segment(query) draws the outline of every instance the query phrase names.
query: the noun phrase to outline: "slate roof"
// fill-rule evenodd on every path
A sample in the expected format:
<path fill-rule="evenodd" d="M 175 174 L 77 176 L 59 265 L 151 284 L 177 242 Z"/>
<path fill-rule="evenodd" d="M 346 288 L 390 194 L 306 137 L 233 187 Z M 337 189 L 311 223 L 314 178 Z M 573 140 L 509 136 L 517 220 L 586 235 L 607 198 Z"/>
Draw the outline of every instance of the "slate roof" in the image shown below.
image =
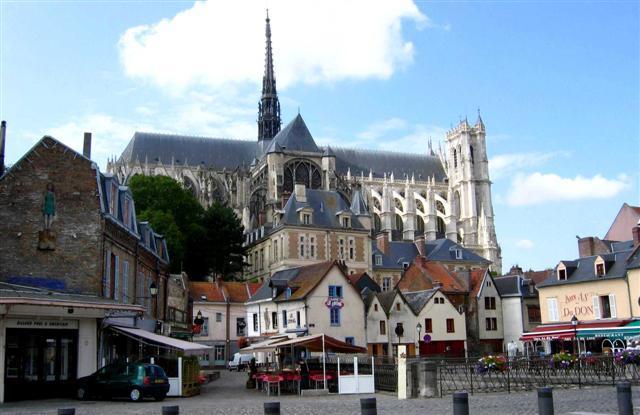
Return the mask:
<path fill-rule="evenodd" d="M 537 286 L 544 287 L 571 284 L 590 281 L 597 281 L 621 278 L 626 277 L 627 261 L 633 250 L 626 250 L 620 252 L 590 256 L 571 261 L 561 261 L 567 267 L 567 280 L 559 280 L 557 277 L 557 266 L 553 273 L 544 281 Z M 604 259 L 606 264 L 605 268 L 606 274 L 603 276 L 597 276 L 595 272 L 595 259 L 599 256 Z"/>
<path fill-rule="evenodd" d="M 346 175 L 349 169 L 352 175 L 358 175 L 363 174 L 367 177 L 371 170 L 373 178 L 382 178 L 385 173 L 388 175 L 393 172 L 395 180 L 404 180 L 406 176 L 410 179 L 413 174 L 416 180 L 426 180 L 434 176 L 436 181 L 443 182 L 446 176 L 439 158 L 435 156 L 385 151 L 332 147 L 332 150 L 336 158 L 336 169 L 340 175 Z"/>
<path fill-rule="evenodd" d="M 393 305 L 394 300 L 399 291 L 393 290 L 382 292 L 375 294 L 381 306 L 385 313 L 389 314 Z"/>
<path fill-rule="evenodd" d="M 366 205 L 364 197 L 360 189 L 356 189 L 353 193 L 350 209 L 354 214 L 359 215 L 369 215 L 369 211 Z"/>
<path fill-rule="evenodd" d="M 244 166 L 248 167 L 256 156 L 258 143 L 254 141 L 249 141 L 215 138 L 210 138 L 168 134 L 136 132 L 119 158 L 120 162 L 132 163 L 136 161 L 154 163 L 161 161 L 164 165 L 171 164 L 172 160 L 177 164 L 200 165 L 204 167 L 213 167 L 221 170 L 225 168 L 231 170 Z"/>
<path fill-rule="evenodd" d="M 380 250 L 378 248 L 375 239 L 372 242 L 373 269 L 404 269 L 403 264 L 404 262 L 411 263 L 419 253 L 415 244 L 410 241 L 392 241 L 388 242 L 389 247 L 387 253 L 385 254 Z M 382 255 L 382 265 L 376 265 L 375 255 Z"/>
<path fill-rule="evenodd" d="M 361 272 L 353 274 L 346 275 L 349 281 L 361 294 L 366 289 L 373 292 L 379 292 L 380 288 L 378 284 L 365 272 Z"/>
<path fill-rule="evenodd" d="M 315 189 L 305 189 L 307 202 L 298 202 L 294 192 L 289 199 L 284 208 L 284 213 L 281 222 L 284 225 L 305 226 L 340 229 L 342 229 L 342 225 L 339 218 L 338 213 L 342 211 L 346 212 L 350 212 L 350 206 L 337 191 L 331 191 Z M 305 207 L 309 207 L 313 209 L 312 220 L 310 225 L 302 225 L 298 210 Z M 365 230 L 365 228 L 356 216 L 351 216 L 351 229 Z"/>
<path fill-rule="evenodd" d="M 267 149 L 266 153 L 285 151 L 322 152 L 317 146 L 308 128 L 301 115 L 299 113 L 295 118 L 280 131 L 271 141 L 271 143 Z"/>
<path fill-rule="evenodd" d="M 501 297 L 515 297 L 536 298 L 538 297 L 537 290 L 533 281 L 524 277 L 521 275 L 509 275 L 505 276 L 493 278 L 495 285 Z"/>
<path fill-rule="evenodd" d="M 439 261 L 461 261 L 490 263 L 490 261 L 478 255 L 466 248 L 449 239 L 443 238 L 432 241 L 425 241 L 426 251 L 426 257 L 428 260 Z M 455 250 L 458 249 L 462 251 L 462 259 L 456 259 Z"/>
<path fill-rule="evenodd" d="M 433 295 L 439 291 L 439 288 L 432 288 L 434 289 L 412 292 L 404 292 L 403 295 L 407 303 L 415 314 L 418 315 L 424 307 L 433 296 Z"/>

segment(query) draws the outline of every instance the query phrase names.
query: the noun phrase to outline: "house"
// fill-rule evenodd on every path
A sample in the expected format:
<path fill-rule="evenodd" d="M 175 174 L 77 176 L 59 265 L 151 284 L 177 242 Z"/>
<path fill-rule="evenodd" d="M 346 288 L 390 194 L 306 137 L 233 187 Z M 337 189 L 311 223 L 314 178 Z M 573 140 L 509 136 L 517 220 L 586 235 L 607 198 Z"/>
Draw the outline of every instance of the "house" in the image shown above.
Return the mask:
<path fill-rule="evenodd" d="M 504 334 L 504 341 L 507 345 L 512 342 L 516 345 L 519 352 L 524 353 L 524 344 L 520 339 L 523 334 L 529 332 L 540 324 L 541 320 L 540 313 L 540 306 L 537 289 L 533 280 L 527 278 L 520 267 L 514 266 L 507 275 L 495 278 L 494 281 L 502 300 L 502 311 Z"/>
<path fill-rule="evenodd" d="M 198 282 L 192 281 L 190 285 L 190 290 L 193 301 L 193 313 L 202 317 L 203 321 L 199 332 L 194 333 L 194 340 L 202 344 L 213 346 L 213 353 L 204 357 L 200 364 L 207 366 L 224 366 L 241 347 L 239 341 L 247 335 L 246 307 L 245 302 L 261 288 L 259 283 L 221 281 L 217 278 L 213 281 Z"/>
<path fill-rule="evenodd" d="M 430 289 L 403 293 L 399 290 L 388 291 L 370 294 L 367 300 L 367 347 L 370 354 L 377 355 L 397 354 L 397 345 L 406 345 L 408 355 L 456 357 L 465 356 L 466 348 L 466 327 L 464 314 L 460 312 L 442 292 L 440 287 Z"/>
<path fill-rule="evenodd" d="M 365 346 L 364 305 L 360 292 L 350 283 L 340 264 L 335 261 L 324 261 L 319 263 L 275 272 L 272 276 L 266 279 L 258 290 L 246 303 L 247 308 L 248 336 L 253 343 L 275 335 L 287 335 L 291 336 L 323 333 L 354 345 Z"/>
<path fill-rule="evenodd" d="M 348 274 L 347 277 L 350 283 L 362 294 L 369 292 L 380 292 L 381 290 L 378 284 L 365 272 L 357 273 Z"/>

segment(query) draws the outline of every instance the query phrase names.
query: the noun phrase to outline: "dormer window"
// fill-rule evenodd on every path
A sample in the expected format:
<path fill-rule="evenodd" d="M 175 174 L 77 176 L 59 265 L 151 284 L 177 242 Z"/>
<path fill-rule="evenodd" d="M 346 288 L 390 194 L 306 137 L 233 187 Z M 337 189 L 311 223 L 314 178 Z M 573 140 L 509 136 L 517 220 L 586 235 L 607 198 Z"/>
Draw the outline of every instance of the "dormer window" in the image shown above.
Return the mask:
<path fill-rule="evenodd" d="M 278 288 L 274 287 L 272 289 L 272 298 L 275 298 L 277 295 L 277 289 Z"/>
<path fill-rule="evenodd" d="M 566 280 L 567 278 L 566 273 L 566 269 L 558 269 L 558 279 L 561 280 Z"/>
<path fill-rule="evenodd" d="M 291 296 L 291 288 L 289 287 L 287 287 L 285 293 L 285 299 L 289 299 Z"/>
<path fill-rule="evenodd" d="M 455 249 L 455 258 L 458 259 L 463 259 L 463 253 L 461 249 Z"/>
<path fill-rule="evenodd" d="M 595 263 L 595 272 L 596 276 L 600 277 L 605 276 L 606 272 L 606 269 L 604 261 L 601 257 L 597 257 Z"/>
<path fill-rule="evenodd" d="M 350 218 L 348 217 L 343 217 L 342 220 L 342 227 L 345 228 L 349 228 L 350 226 Z"/>
<path fill-rule="evenodd" d="M 383 262 L 382 261 L 382 256 L 380 255 L 375 255 L 375 265 L 377 266 L 381 266 Z"/>
<path fill-rule="evenodd" d="M 303 213 L 302 216 L 302 222 L 304 225 L 308 225 L 311 224 L 311 214 L 305 213 Z"/>

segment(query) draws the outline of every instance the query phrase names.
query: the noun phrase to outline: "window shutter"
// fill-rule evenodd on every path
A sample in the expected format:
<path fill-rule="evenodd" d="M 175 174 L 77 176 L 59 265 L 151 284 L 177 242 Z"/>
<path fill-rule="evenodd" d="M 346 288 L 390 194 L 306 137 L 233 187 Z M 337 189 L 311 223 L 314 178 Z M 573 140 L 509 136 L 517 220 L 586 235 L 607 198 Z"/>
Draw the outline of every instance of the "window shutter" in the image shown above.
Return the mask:
<path fill-rule="evenodd" d="M 599 296 L 595 295 L 592 297 L 594 313 L 595 319 L 601 319 L 600 302 Z"/>
<path fill-rule="evenodd" d="M 108 298 L 110 294 L 110 288 L 111 260 L 110 262 L 111 257 L 111 253 L 108 249 L 105 254 L 106 255 L 105 260 L 106 265 L 105 268 L 105 272 L 106 272 L 103 284 L 104 289 L 103 294 L 104 298 Z"/>
<path fill-rule="evenodd" d="M 616 318 L 617 316 L 616 304 L 615 299 L 615 294 L 609 294 L 609 301 L 611 318 Z"/>
<path fill-rule="evenodd" d="M 126 260 L 123 263 L 123 294 L 122 299 L 124 303 L 128 303 L 128 282 L 129 264 Z"/>
<path fill-rule="evenodd" d="M 115 258 L 115 268 L 114 289 L 114 300 L 119 300 L 120 296 L 120 276 L 118 270 L 119 272 L 119 258 L 117 255 Z"/>
<path fill-rule="evenodd" d="M 554 298 L 548 298 L 547 301 L 548 305 L 549 319 L 551 321 L 557 321 L 558 319 L 557 306 L 557 300 Z"/>

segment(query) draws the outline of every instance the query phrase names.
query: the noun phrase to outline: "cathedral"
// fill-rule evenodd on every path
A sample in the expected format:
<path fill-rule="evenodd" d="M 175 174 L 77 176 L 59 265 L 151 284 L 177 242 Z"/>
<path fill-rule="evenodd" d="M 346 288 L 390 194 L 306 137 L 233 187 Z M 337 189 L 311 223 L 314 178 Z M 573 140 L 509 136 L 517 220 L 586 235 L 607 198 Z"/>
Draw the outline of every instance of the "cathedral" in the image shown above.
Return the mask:
<path fill-rule="evenodd" d="M 501 273 L 501 254 L 495 232 L 484 125 L 480 114 L 473 125 L 464 120 L 446 134 L 444 147 L 434 151 L 432 144 L 425 139 L 425 147 L 408 153 L 323 146 L 317 144 L 300 113 L 283 128 L 273 61 L 270 20 L 267 15 L 265 64 L 261 97 L 258 107 L 258 133 L 255 141 L 136 132 L 119 158 L 108 163 L 107 169 L 125 184 L 136 174 L 169 176 L 180 182 L 195 195 L 205 207 L 217 202 L 232 208 L 241 219 L 247 236 L 246 242 L 255 277 L 259 270 L 271 272 L 279 268 L 270 265 L 288 257 L 320 260 L 318 251 L 310 258 L 309 238 L 318 243 L 304 228 L 314 229 L 313 235 L 332 234 L 334 225 L 346 228 L 355 235 L 365 234 L 370 243 L 358 244 L 363 255 L 356 267 L 358 271 L 372 271 L 371 244 L 380 233 L 391 241 L 434 241 L 446 238 L 490 261 L 492 271 Z M 280 244 L 257 249 L 280 228 L 288 226 L 298 229 L 294 236 L 290 235 Z M 336 258 L 327 241 L 325 259 L 344 259 L 348 248 L 340 248 L 341 239 L 336 239 Z M 288 215 L 291 208 L 301 215 L 293 223 Z M 313 223 L 311 214 L 324 220 Z M 294 261 L 285 264 L 289 266 L 303 263 Z M 301 248 L 304 235 L 307 249 Z"/>

